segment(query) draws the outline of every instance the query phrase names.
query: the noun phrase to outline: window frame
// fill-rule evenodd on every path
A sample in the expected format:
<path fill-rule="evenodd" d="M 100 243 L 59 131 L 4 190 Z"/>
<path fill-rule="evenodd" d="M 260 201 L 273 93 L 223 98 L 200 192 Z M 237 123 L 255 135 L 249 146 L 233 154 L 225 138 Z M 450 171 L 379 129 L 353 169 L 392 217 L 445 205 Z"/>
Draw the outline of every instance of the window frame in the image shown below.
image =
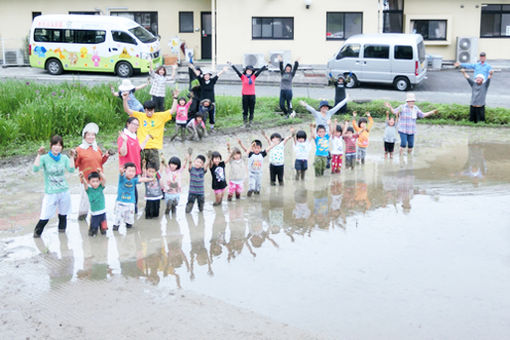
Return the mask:
<path fill-rule="evenodd" d="M 192 11 L 179 11 L 179 33 L 194 33 L 194 12 Z M 181 24 L 183 20 L 182 19 L 181 15 L 185 15 L 184 14 L 190 15 L 191 13 L 191 30 L 183 30 Z"/>
<path fill-rule="evenodd" d="M 409 45 L 399 44 L 400 45 L 395 44 L 393 48 L 393 59 L 398 60 L 414 60 L 414 50 L 413 46 Z M 410 48 L 411 50 L 411 57 L 409 58 L 397 58 L 397 49 L 400 48 Z"/>
<path fill-rule="evenodd" d="M 121 43 L 133 45 L 138 45 L 138 44 L 135 38 L 134 38 L 128 33 L 124 31 L 118 30 L 111 30 L 110 33 L 111 33 L 112 41 L 119 43 Z M 114 33 L 119 33 L 127 35 L 132 41 L 133 42 L 119 41 L 115 40 Z"/>
<path fill-rule="evenodd" d="M 390 58 L 390 46 L 392 45 L 386 44 L 379 44 L 373 43 L 375 44 L 365 44 L 363 47 L 363 59 L 367 59 L 385 60 L 389 60 Z M 366 51 L 367 47 L 383 47 L 387 48 L 387 57 L 367 57 L 366 55 Z"/>
<path fill-rule="evenodd" d="M 449 40 L 448 37 L 448 20 L 446 19 L 410 19 L 410 25 L 412 30 L 414 30 L 414 22 L 427 22 L 429 26 L 431 21 L 445 22 L 445 31 L 444 38 L 434 39 L 427 38 L 422 35 L 424 41 L 429 41 L 446 42 Z M 417 32 L 416 32 L 416 34 L 422 34 Z"/>
<path fill-rule="evenodd" d="M 106 30 L 102 30 L 100 29 L 96 30 L 92 29 L 78 29 L 56 28 L 45 28 L 42 27 L 34 29 L 33 38 L 35 42 L 48 43 L 53 43 L 76 44 L 101 44 L 106 42 Z M 99 32 L 103 32 L 103 41 L 99 42 L 77 42 L 76 36 L 78 31 L 86 31 Z M 51 36 L 53 39 L 55 31 L 59 31 L 59 36 L 60 40 L 52 40 L 44 41 L 36 39 L 36 33 L 40 30 L 45 30 L 51 32 Z M 66 31 L 72 32 L 72 42 L 66 41 Z"/>
<path fill-rule="evenodd" d="M 326 12 L 326 41 L 330 40 L 333 41 L 344 41 L 346 40 L 351 36 L 347 37 L 345 35 L 346 22 L 345 18 L 346 14 L 359 14 L 361 18 L 361 23 L 360 25 L 361 29 L 359 33 L 356 33 L 352 35 L 359 34 L 363 34 L 363 12 L 340 12 L 334 11 L 336 12 Z M 343 37 L 341 38 L 328 37 L 327 35 L 328 31 L 328 15 L 331 14 L 342 14 L 343 16 Z"/>
<path fill-rule="evenodd" d="M 294 40 L 294 17 L 284 17 L 282 16 L 272 17 L 252 16 L 251 24 L 252 30 L 251 32 L 252 40 Z M 292 37 L 287 38 L 285 37 L 274 37 L 274 20 L 276 19 L 290 19 L 292 23 Z M 254 37 L 254 20 L 257 19 L 271 19 L 272 21 L 271 25 L 272 31 L 271 37 L 263 37 L 262 34 L 262 27 L 261 30 L 261 37 Z"/>
<path fill-rule="evenodd" d="M 405 2 L 406 1 L 402 0 L 402 4 L 401 9 L 383 9 L 383 29 L 383 33 L 404 33 L 404 14 Z M 400 32 L 396 32 L 388 31 L 384 28 L 386 28 L 385 21 L 386 17 L 384 14 L 389 14 L 387 15 L 396 14 L 400 14 L 400 22 L 401 28 Z"/>
<path fill-rule="evenodd" d="M 480 18 L 480 36 L 478 37 L 485 39 L 493 39 L 510 38 L 510 35 L 503 35 L 502 32 L 502 26 L 501 28 L 503 14 L 507 14 L 510 15 L 510 9 L 506 10 L 505 10 L 503 6 L 509 6 L 510 4 L 492 4 L 482 3 L 481 7 Z M 482 17 L 484 13 L 484 8 L 488 5 L 495 6 L 500 6 L 500 10 L 496 10 L 486 11 L 487 14 L 497 14 L 499 15 L 499 19 L 500 25 L 499 35 L 483 35 L 482 32 Z"/>

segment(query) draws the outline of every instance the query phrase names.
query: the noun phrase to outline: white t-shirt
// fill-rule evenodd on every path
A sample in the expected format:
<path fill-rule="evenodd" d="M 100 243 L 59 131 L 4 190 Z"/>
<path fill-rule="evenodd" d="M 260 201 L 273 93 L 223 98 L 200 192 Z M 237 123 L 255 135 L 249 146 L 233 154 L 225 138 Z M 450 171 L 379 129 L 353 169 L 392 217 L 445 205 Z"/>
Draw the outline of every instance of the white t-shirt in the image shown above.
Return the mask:
<path fill-rule="evenodd" d="M 342 137 L 333 137 L 332 136 L 330 145 L 331 147 L 331 154 L 334 155 L 339 155 L 343 154 L 343 141 Z"/>
<path fill-rule="evenodd" d="M 270 151 L 269 156 L 270 164 L 278 166 L 283 165 L 284 165 L 284 149 L 285 145 L 283 140 L 278 145 L 274 146 Z"/>
<path fill-rule="evenodd" d="M 303 142 L 298 142 L 294 143 L 294 148 L 295 158 L 298 160 L 308 160 L 309 154 L 310 152 L 311 144 L 307 141 Z"/>

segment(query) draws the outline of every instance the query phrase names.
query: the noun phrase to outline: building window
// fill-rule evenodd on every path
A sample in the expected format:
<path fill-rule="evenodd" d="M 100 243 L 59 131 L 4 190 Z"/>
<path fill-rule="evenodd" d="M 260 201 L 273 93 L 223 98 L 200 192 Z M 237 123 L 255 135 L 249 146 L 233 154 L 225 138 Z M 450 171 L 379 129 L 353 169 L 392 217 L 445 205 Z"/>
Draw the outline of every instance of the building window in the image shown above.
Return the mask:
<path fill-rule="evenodd" d="M 111 16 L 120 16 L 125 17 L 134 21 L 155 35 L 159 34 L 158 33 L 158 12 L 111 12 Z"/>
<path fill-rule="evenodd" d="M 480 37 L 510 37 L 510 5 L 506 5 L 482 4 Z"/>
<path fill-rule="evenodd" d="M 291 40 L 295 37 L 293 35 L 294 29 L 294 17 L 252 17 L 252 39 L 282 39 Z"/>
<path fill-rule="evenodd" d="M 35 18 L 35 17 L 39 16 L 43 13 L 41 12 L 32 12 L 32 22 Z"/>
<path fill-rule="evenodd" d="M 364 50 L 364 58 L 385 59 L 389 59 L 389 46 L 387 45 L 365 45 Z"/>
<path fill-rule="evenodd" d="M 68 13 L 72 15 L 98 15 L 100 14 L 99 11 L 69 11 Z"/>
<path fill-rule="evenodd" d="M 194 31 L 193 12 L 179 12 L 179 32 L 182 33 L 193 33 Z"/>
<path fill-rule="evenodd" d="M 403 33 L 403 4 L 404 0 L 384 0 L 383 8 L 383 33 Z"/>
<path fill-rule="evenodd" d="M 343 40 L 348 38 L 353 35 L 362 33 L 362 13 L 356 12 L 328 12 L 327 15 L 326 40 Z"/>
<path fill-rule="evenodd" d="M 411 20 L 412 33 L 421 34 L 424 40 L 446 40 L 447 24 L 447 20 Z"/>

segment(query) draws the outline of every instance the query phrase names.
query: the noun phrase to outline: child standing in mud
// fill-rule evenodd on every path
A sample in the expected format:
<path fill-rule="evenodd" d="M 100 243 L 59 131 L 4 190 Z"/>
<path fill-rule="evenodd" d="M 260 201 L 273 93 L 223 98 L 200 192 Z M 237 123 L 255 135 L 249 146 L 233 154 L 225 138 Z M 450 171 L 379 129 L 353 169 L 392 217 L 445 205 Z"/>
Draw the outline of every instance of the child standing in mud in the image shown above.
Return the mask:
<path fill-rule="evenodd" d="M 166 207 L 165 214 L 172 212 L 172 216 L 176 217 L 175 216 L 176 212 L 176 208 L 180 200 L 182 171 L 182 170 L 186 168 L 189 160 L 189 155 L 185 158 L 184 163 L 181 168 L 181 160 L 175 156 L 170 158 L 167 166 L 165 165 L 163 186 L 165 202 Z"/>
<path fill-rule="evenodd" d="M 44 147 L 39 148 L 33 167 L 33 171 L 37 172 L 42 168 L 44 173 L 45 183 L 45 194 L 43 200 L 40 218 L 34 230 L 33 238 L 39 238 L 48 222 L 55 214 L 58 210 L 58 231 L 63 234 L 66 230 L 67 222 L 67 216 L 71 207 L 71 199 L 68 184 L 64 176 L 66 171 L 70 172 L 74 172 L 74 159 L 71 153 L 70 157 L 61 154 L 64 144 L 62 137 L 57 134 L 50 139 L 50 151 L 45 153 Z"/>
<path fill-rule="evenodd" d="M 226 163 L 230 164 L 230 175 L 228 187 L 228 195 L 227 200 L 230 201 L 235 193 L 236 199 L 240 199 L 243 188 L 244 178 L 245 180 L 246 167 L 242 158 L 242 154 L 240 149 L 235 146 L 232 150 L 230 144 L 231 143 L 227 143 L 227 148 L 229 156 L 225 162 Z"/>
<path fill-rule="evenodd" d="M 304 180 L 305 176 L 305 173 L 308 168 L 308 161 L 311 145 L 307 138 L 306 131 L 300 130 L 296 133 L 294 133 L 294 129 L 291 127 L 291 133 L 293 137 L 294 141 L 295 168 L 296 172 L 296 180 Z"/>
<path fill-rule="evenodd" d="M 327 160 L 329 152 L 329 146 L 330 136 L 326 131 L 326 127 L 323 125 L 317 125 L 317 136 L 315 130 L 315 124 L 311 123 L 310 126 L 311 138 L 315 140 L 316 150 L 314 164 L 315 173 L 316 177 L 323 176 L 326 168 Z"/>
<path fill-rule="evenodd" d="M 275 187 L 276 183 L 276 179 L 278 178 L 278 182 L 281 187 L 284 183 L 284 149 L 287 142 L 292 136 L 290 135 L 283 140 L 282 137 L 279 133 L 273 133 L 269 139 L 263 130 L 262 135 L 264 136 L 268 143 L 272 148 L 269 153 L 270 167 L 270 184 Z"/>
<path fill-rule="evenodd" d="M 338 123 L 337 119 L 331 122 L 330 130 L 332 135 L 331 140 L 331 165 L 332 163 L 331 169 L 331 173 L 340 173 L 341 169 L 343 152 L 342 128 Z"/>
<path fill-rule="evenodd" d="M 354 165 L 356 157 L 356 145 L 357 139 L 359 135 L 354 133 L 354 128 L 348 126 L 349 121 L 345 121 L 342 134 L 345 144 L 345 158 L 346 168 L 354 169 Z"/>
<path fill-rule="evenodd" d="M 393 157 L 394 147 L 396 140 L 397 132 L 396 125 L 398 118 L 398 116 L 394 118 L 389 116 L 389 111 L 386 111 L 386 116 L 384 136 L 383 139 L 384 143 L 385 159 L 389 156 L 391 160 Z"/>
<path fill-rule="evenodd" d="M 209 167 L 211 172 L 212 182 L 212 188 L 214 192 L 215 196 L 215 201 L 212 206 L 217 206 L 221 205 L 223 198 L 225 190 L 227 186 L 225 171 L 225 164 L 220 153 L 216 151 L 213 151 L 210 156 Z"/>
<path fill-rule="evenodd" d="M 358 163 L 365 164 L 366 151 L 368 147 L 369 143 L 369 133 L 373 125 L 373 120 L 369 112 L 365 114 L 368 118 L 368 125 L 366 118 L 360 118 L 357 124 L 356 119 L 357 112 L 355 110 L 353 113 L 353 118 L 352 122 L 354 129 L 359 136 L 357 144 L 358 148 L 357 149 L 357 157 Z"/>
<path fill-rule="evenodd" d="M 144 177 L 150 181 L 145 182 L 145 198 L 146 202 L 145 213 L 145 218 L 148 219 L 155 218 L 159 217 L 160 204 L 163 197 L 163 193 L 161 188 L 160 179 L 161 177 L 157 170 L 155 164 L 149 163 L 144 170 Z"/>
<path fill-rule="evenodd" d="M 87 180 L 85 180 L 84 173 L 80 171 L 80 180 L 85 189 L 89 199 L 91 215 L 90 225 L 88 233 L 89 236 L 96 236 L 100 228 L 101 235 L 105 235 L 107 230 L 107 225 L 105 205 L 105 198 L 103 193 L 105 182 L 105 178 L 102 171 L 99 167 L 96 172 L 95 170 L 89 174 Z"/>
<path fill-rule="evenodd" d="M 260 195 L 262 174 L 263 159 L 267 154 L 275 145 L 270 145 L 266 150 L 262 150 L 262 142 L 257 139 L 253 140 L 251 144 L 251 149 L 250 151 L 245 147 L 240 139 L 238 139 L 238 142 L 241 147 L 248 155 L 249 184 L 249 190 L 247 196 L 251 198 L 252 194 Z"/>
<path fill-rule="evenodd" d="M 198 155 L 193 162 L 189 162 L 190 182 L 188 197 L 188 200 L 186 206 L 186 213 L 190 213 L 192 211 L 195 201 L 197 201 L 198 207 L 200 212 L 202 212 L 204 207 L 204 178 L 206 170 L 208 166 L 206 163 L 206 158 L 202 155 Z M 189 154 L 191 155 L 191 151 Z"/>

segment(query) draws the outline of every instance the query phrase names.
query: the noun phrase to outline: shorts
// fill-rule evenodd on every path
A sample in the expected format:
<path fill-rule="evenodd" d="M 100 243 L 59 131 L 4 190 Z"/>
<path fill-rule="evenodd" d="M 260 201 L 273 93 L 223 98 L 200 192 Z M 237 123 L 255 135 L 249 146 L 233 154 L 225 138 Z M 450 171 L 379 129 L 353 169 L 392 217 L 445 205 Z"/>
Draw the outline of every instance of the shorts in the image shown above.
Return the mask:
<path fill-rule="evenodd" d="M 115 218 L 114 225 L 119 226 L 123 223 L 130 224 L 134 224 L 135 207 L 135 203 L 126 203 L 117 201 L 115 205 Z"/>
<path fill-rule="evenodd" d="M 226 189 L 227 188 L 223 188 L 221 189 L 216 189 L 214 190 L 214 194 L 216 195 L 224 193 L 224 192 Z"/>
<path fill-rule="evenodd" d="M 308 161 L 303 159 L 296 159 L 295 162 L 295 170 L 300 171 L 304 171 L 308 169 Z"/>
<path fill-rule="evenodd" d="M 394 151 L 395 142 L 386 142 L 385 140 L 384 145 L 384 151 L 387 153 L 393 153 Z"/>
<path fill-rule="evenodd" d="M 45 194 L 43 199 L 40 218 L 42 220 L 48 220 L 52 218 L 58 210 L 58 215 L 66 215 L 70 212 L 71 204 L 71 199 L 69 190 L 59 193 L 49 194 Z"/>
<path fill-rule="evenodd" d="M 90 229 L 98 229 L 100 226 L 101 230 L 107 230 L 107 224 L 106 213 L 104 213 L 97 215 L 93 215 L 91 216 L 90 225 Z"/>
<path fill-rule="evenodd" d="M 401 141 L 400 146 L 402 148 L 406 148 L 407 146 L 410 150 L 411 149 L 414 147 L 414 134 L 407 134 L 400 132 L 399 133 Z"/>
<path fill-rule="evenodd" d="M 228 190 L 229 194 L 233 194 L 236 193 L 241 194 L 243 190 L 243 183 L 241 182 L 235 183 L 237 182 L 229 181 L 229 185 Z"/>
<path fill-rule="evenodd" d="M 173 194 L 165 193 L 164 197 L 166 205 L 167 204 L 171 201 L 176 201 L 174 202 L 178 203 L 180 199 L 180 194 Z"/>

